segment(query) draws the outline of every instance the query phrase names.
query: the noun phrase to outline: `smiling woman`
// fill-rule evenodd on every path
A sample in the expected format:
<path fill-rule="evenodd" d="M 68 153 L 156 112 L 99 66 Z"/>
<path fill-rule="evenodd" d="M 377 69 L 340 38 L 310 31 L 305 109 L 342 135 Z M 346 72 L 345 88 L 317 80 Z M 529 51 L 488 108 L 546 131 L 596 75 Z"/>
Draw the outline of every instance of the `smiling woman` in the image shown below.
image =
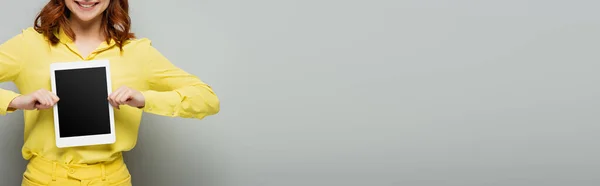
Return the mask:
<path fill-rule="evenodd" d="M 24 145 L 22 149 L 22 155 L 29 163 L 23 177 L 22 185 L 59 185 L 63 186 L 82 185 L 126 186 L 131 184 L 131 176 L 123 160 L 122 152 L 132 150 L 136 143 L 140 121 L 143 112 L 172 117 L 180 117 L 201 119 L 219 112 L 220 108 L 219 100 L 211 88 L 197 77 L 188 73 L 174 65 L 151 45 L 150 39 L 137 39 L 130 31 L 130 21 L 127 0 L 50 0 L 37 17 L 33 28 L 28 28 L 0 46 L 0 82 L 13 81 L 21 93 L 0 89 L 0 116 L 19 109 L 25 110 Z M 108 60 L 111 67 L 112 92 L 105 100 L 115 108 L 114 116 L 115 122 L 116 142 L 112 144 L 63 148 L 58 148 L 56 144 L 52 108 L 61 99 L 49 90 L 49 68 L 52 63 L 74 61 L 87 61 L 89 60 Z M 81 105 L 82 110 L 87 109 L 84 101 Z M 85 100 L 87 95 L 76 95 Z"/>
<path fill-rule="evenodd" d="M 75 39 L 76 36 L 71 27 L 72 24 L 81 24 L 101 22 L 106 24 L 99 24 L 103 33 L 106 43 L 113 39 L 120 48 L 126 40 L 134 38 L 134 34 L 129 32 L 131 23 L 128 13 L 129 6 L 127 0 L 97 0 L 93 1 L 75 0 L 51 0 L 42 10 L 35 21 L 35 29 L 39 32 L 44 34 L 53 44 L 57 44 L 60 40 L 53 34 L 56 30 L 56 25 L 63 25 L 63 30 L 68 37 Z M 76 28 L 80 28 L 87 25 L 72 25 Z"/>

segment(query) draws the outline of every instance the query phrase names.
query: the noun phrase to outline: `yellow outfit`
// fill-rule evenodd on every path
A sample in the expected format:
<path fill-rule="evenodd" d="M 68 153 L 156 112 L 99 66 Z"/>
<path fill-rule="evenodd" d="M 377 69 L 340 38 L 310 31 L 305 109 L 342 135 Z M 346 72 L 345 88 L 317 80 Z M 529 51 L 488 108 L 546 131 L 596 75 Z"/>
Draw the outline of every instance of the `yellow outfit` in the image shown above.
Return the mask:
<path fill-rule="evenodd" d="M 40 89 L 51 90 L 49 67 L 51 63 L 60 62 L 85 61 L 101 59 L 106 59 L 110 61 L 112 87 L 114 91 L 123 85 L 140 91 L 145 96 L 146 104 L 142 109 L 124 106 L 114 112 L 116 136 L 115 144 L 65 148 L 56 148 L 52 109 L 42 110 L 24 110 L 25 123 L 24 130 L 24 144 L 22 150 L 22 156 L 32 164 L 44 160 L 57 163 L 62 167 L 67 166 L 83 166 L 95 164 L 110 164 L 116 162 L 122 162 L 122 152 L 131 150 L 136 144 L 141 117 L 143 112 L 165 116 L 202 119 L 207 116 L 218 113 L 220 108 L 219 100 L 210 87 L 198 78 L 175 66 L 152 46 L 150 39 L 134 39 L 127 41 L 122 50 L 112 41 L 108 43 L 104 42 L 88 56 L 80 55 L 74 43 L 62 30 L 54 33 L 60 40 L 59 44 L 52 46 L 43 35 L 37 32 L 32 28 L 28 28 L 18 35 L 0 45 L 0 82 L 13 81 L 22 94 L 28 94 Z M 20 94 L 0 88 L 0 116 L 13 111 L 8 109 L 9 103 Z M 34 171 L 28 176 L 34 176 L 41 171 Z M 31 168 L 28 164 L 28 172 L 32 172 Z M 36 163 L 37 167 L 44 163 Z M 109 173 L 109 170 L 99 172 Z M 82 109 L 86 108 L 83 102 Z"/>

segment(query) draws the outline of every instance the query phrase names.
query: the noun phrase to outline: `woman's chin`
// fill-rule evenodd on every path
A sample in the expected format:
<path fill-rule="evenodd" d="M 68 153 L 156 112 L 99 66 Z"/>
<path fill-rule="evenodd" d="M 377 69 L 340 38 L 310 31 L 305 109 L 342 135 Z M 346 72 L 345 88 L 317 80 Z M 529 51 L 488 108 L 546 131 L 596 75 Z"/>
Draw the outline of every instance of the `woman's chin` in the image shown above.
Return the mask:
<path fill-rule="evenodd" d="M 75 15 L 74 19 L 75 18 L 80 21 L 84 22 L 88 22 L 93 20 L 100 15 L 89 15 L 85 14 L 83 15 L 79 14 L 75 14 Z"/>

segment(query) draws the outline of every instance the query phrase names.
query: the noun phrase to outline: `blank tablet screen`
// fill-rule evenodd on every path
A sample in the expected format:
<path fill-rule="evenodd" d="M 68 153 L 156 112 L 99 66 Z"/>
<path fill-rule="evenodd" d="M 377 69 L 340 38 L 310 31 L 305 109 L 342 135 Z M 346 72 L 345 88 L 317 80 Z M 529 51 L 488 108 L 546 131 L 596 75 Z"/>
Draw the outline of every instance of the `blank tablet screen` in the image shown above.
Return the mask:
<path fill-rule="evenodd" d="M 108 99 L 106 69 L 105 67 L 90 68 L 66 70 L 55 70 L 56 91 L 57 95 L 60 99 L 57 105 L 60 137 L 69 137 L 104 134 L 110 134 L 111 130 L 110 125 L 109 106 Z"/>

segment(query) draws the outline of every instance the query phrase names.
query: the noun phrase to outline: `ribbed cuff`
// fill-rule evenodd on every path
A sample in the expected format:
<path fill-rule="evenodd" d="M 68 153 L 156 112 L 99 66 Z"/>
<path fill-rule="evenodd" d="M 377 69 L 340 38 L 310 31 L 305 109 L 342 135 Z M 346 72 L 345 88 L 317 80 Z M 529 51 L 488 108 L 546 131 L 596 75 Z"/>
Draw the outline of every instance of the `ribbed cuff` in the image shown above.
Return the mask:
<path fill-rule="evenodd" d="M 143 91 L 142 93 L 145 99 L 145 105 L 142 109 L 146 112 L 159 115 L 165 116 L 169 116 L 173 117 L 177 116 L 177 112 L 176 108 L 181 102 L 180 96 L 177 92 L 173 91 L 160 92 L 156 91 L 149 90 L 147 91 Z"/>
<path fill-rule="evenodd" d="M 16 97 L 20 96 L 20 94 L 8 90 L 0 89 L 0 115 L 5 115 L 14 111 L 16 110 L 10 110 L 8 109 L 9 105 Z"/>

